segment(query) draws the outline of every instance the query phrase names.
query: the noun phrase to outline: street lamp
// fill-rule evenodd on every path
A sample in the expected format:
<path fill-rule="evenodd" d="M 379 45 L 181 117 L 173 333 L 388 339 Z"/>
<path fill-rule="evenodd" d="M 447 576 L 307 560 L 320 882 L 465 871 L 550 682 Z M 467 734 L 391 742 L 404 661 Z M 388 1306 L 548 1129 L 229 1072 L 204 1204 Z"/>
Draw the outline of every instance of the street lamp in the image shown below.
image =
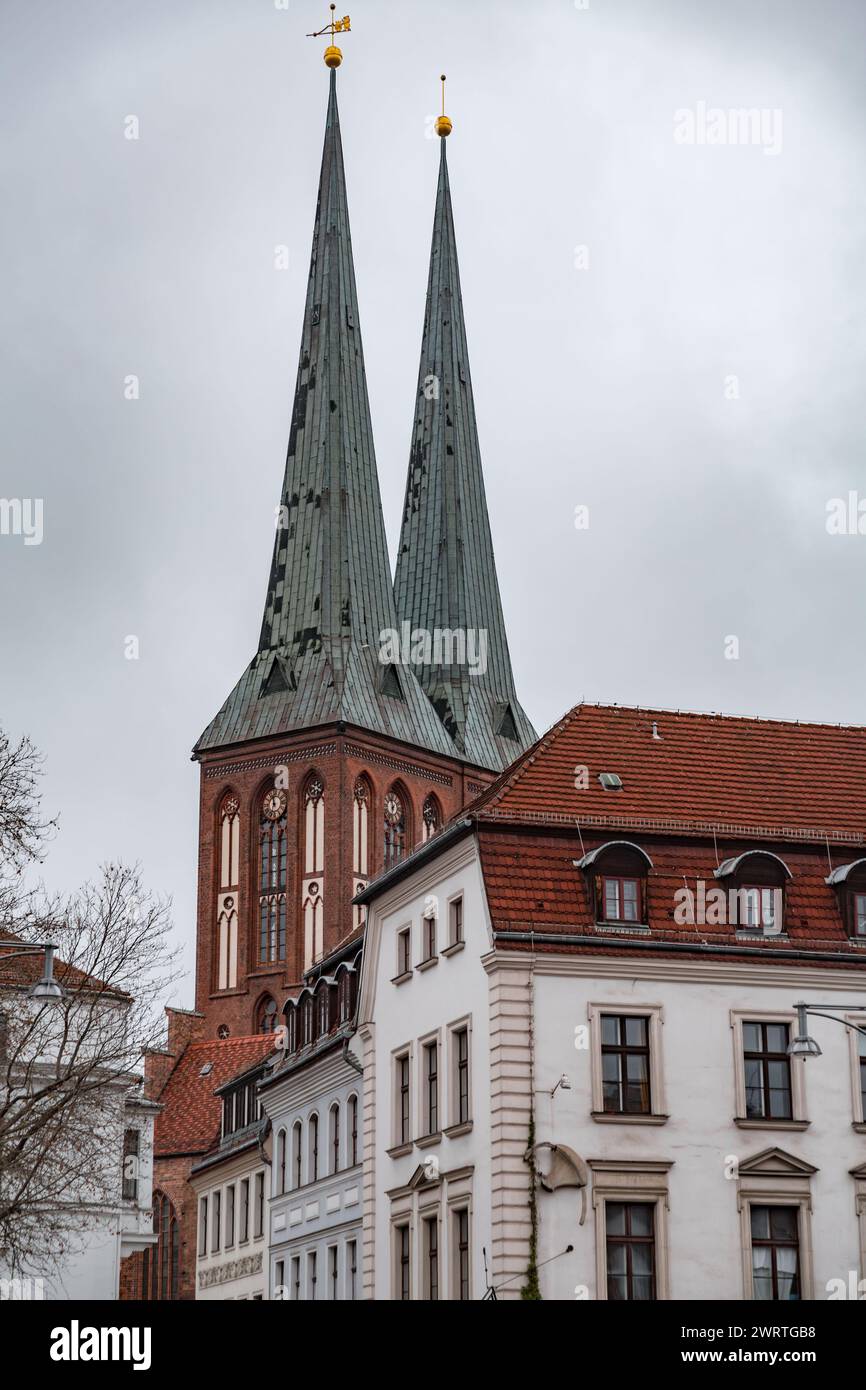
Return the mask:
<path fill-rule="evenodd" d="M 790 1043 L 787 1050 L 789 1056 L 806 1058 L 822 1056 L 822 1050 L 816 1040 L 808 1034 L 807 1019 L 809 1015 L 818 1016 L 837 1022 L 850 1031 L 854 1031 L 866 1037 L 866 1029 L 837 1016 L 839 1011 L 866 1012 L 866 1005 L 840 1005 L 808 1004 L 801 1001 L 795 1005 L 798 1020 L 797 1035 Z M 837 1012 L 827 1012 L 833 1009 Z"/>
<path fill-rule="evenodd" d="M 64 997 L 63 988 L 53 976 L 54 958 L 57 948 L 54 944 L 43 944 L 19 947 L 17 942 L 0 942 L 0 952 L 5 952 L 12 944 L 18 948 L 6 954 L 0 954 L 0 967 L 8 960 L 40 954 L 44 956 L 44 967 L 42 977 L 32 985 L 28 993 L 28 997 L 38 1002 L 59 1003 Z"/>

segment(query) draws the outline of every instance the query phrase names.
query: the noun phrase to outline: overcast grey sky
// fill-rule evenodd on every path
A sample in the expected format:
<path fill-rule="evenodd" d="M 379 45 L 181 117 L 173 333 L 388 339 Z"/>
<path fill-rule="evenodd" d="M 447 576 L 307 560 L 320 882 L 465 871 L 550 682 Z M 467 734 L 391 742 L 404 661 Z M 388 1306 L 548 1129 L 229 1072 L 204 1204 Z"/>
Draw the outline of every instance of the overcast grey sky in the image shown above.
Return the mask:
<path fill-rule="evenodd" d="M 864 724 L 866 536 L 827 534 L 827 501 L 856 490 L 864 498 L 866 4 L 861 0 L 623 0 L 441 1 L 346 0 L 353 24 L 338 82 L 357 276 L 384 507 L 392 553 L 399 526 L 414 399 L 439 148 L 429 134 L 441 70 L 449 73 L 450 165 L 475 392 L 501 587 L 520 699 L 540 730 L 580 698 Z M 2 497 L 44 499 L 43 544 L 0 534 L 2 721 L 14 736 L 27 731 L 46 754 L 45 801 L 62 821 L 44 873 L 51 887 L 72 887 L 106 859 L 140 860 L 150 886 L 173 894 L 180 937 L 193 943 L 198 779 L 188 752 L 249 661 L 258 639 L 291 410 L 327 94 L 322 42 L 303 37 L 328 19 L 325 2 L 268 0 L 4 0 L 0 9 L 0 184 Z M 675 138 L 682 110 L 699 117 L 704 107 L 764 109 L 780 144 L 689 144 Z M 140 400 L 124 399 L 124 379 L 139 376 Z M 289 270 L 275 270 L 274 247 L 289 246 Z M 139 638 L 140 659 L 125 659 L 126 637 Z M 589 507 L 589 530 L 575 529 L 577 506 Z M 139 120 L 140 139 L 124 138 L 129 115 Z M 739 638 L 739 660 L 725 659 L 728 637 Z"/>

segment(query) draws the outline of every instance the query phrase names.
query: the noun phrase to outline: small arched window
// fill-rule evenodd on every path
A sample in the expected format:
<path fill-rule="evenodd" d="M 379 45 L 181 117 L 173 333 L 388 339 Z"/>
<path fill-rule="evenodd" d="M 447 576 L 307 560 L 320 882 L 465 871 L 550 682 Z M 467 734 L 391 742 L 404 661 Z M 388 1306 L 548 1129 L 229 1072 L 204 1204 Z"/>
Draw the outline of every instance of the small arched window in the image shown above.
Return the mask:
<path fill-rule="evenodd" d="M 422 841 L 426 842 L 434 836 L 442 827 L 442 814 L 438 799 L 431 793 L 425 800 L 422 815 Z"/>
<path fill-rule="evenodd" d="M 302 1046 L 308 1046 L 314 1041 L 314 1002 L 312 996 L 308 994 L 305 997 L 301 1006 L 302 1024 Z"/>
<path fill-rule="evenodd" d="M 278 1191 L 280 1194 L 285 1193 L 286 1189 L 287 1138 L 286 1129 L 281 1129 L 278 1134 L 277 1145 L 277 1175 Z"/>
<path fill-rule="evenodd" d="M 362 775 L 356 780 L 353 795 L 353 896 L 363 891 L 367 885 L 370 869 L 370 818 L 372 807 L 372 788 L 369 779 Z M 353 906 L 353 924 L 355 930 L 359 929 L 365 918 L 365 909 L 360 906 Z"/>
<path fill-rule="evenodd" d="M 866 859 L 862 858 L 832 870 L 826 881 L 836 891 L 842 916 L 848 934 L 853 940 L 866 941 Z"/>
<path fill-rule="evenodd" d="M 329 1117 L 330 1125 L 330 1133 L 329 1138 L 330 1142 L 331 1164 L 330 1170 L 333 1175 L 340 1171 L 340 1144 L 341 1140 L 340 1129 L 340 1105 L 336 1103 L 331 1106 Z"/>
<path fill-rule="evenodd" d="M 148 1301 L 161 1301 L 180 1299 L 180 1271 L 179 1264 L 180 1242 L 180 1229 L 174 1206 L 163 1192 L 153 1191 L 153 1231 L 157 1238 L 156 1244 L 145 1248 L 143 1255 L 142 1278 L 142 1299 Z"/>
<path fill-rule="evenodd" d="M 395 786 L 385 796 L 383 821 L 384 829 L 384 863 L 386 870 L 405 856 L 408 841 L 406 803 L 402 790 Z"/>
<path fill-rule="evenodd" d="M 277 1024 L 277 1005 L 272 996 L 266 995 L 259 1003 L 256 1013 L 256 1024 L 255 1031 L 260 1034 L 269 1034 L 275 1031 Z"/>
<path fill-rule="evenodd" d="M 318 1181 L 319 1135 L 319 1119 L 318 1114 L 314 1113 L 309 1117 L 309 1148 L 308 1181 L 312 1183 Z"/>
<path fill-rule="evenodd" d="M 780 935 L 784 929 L 784 887 L 791 874 L 783 860 L 769 851 L 756 850 L 746 852 L 724 861 L 714 873 L 726 890 L 722 903 L 721 922 L 731 930 L 770 936 Z M 716 924 L 707 911 L 707 922 L 711 925 Z"/>
<path fill-rule="evenodd" d="M 267 792 L 262 799 L 259 828 L 259 960 L 263 965 L 286 961 L 286 895 L 287 873 L 287 799 L 284 790 L 274 789 Z"/>
<path fill-rule="evenodd" d="M 302 1187 L 302 1156 L 303 1130 L 301 1121 L 296 1121 L 292 1130 L 292 1150 L 291 1154 L 292 1172 L 292 1183 L 294 1190 Z"/>
<path fill-rule="evenodd" d="M 331 1022 L 331 986 L 323 981 L 318 988 L 318 1018 L 317 1025 L 319 1038 L 325 1037 L 330 1032 Z"/>
<path fill-rule="evenodd" d="M 348 1097 L 348 1124 L 347 1133 L 348 1155 L 348 1167 L 355 1167 L 358 1162 L 358 1097 L 354 1093 Z"/>
<path fill-rule="evenodd" d="M 289 1053 L 293 1053 L 297 1051 L 299 1046 L 298 1027 L 298 1008 L 294 1003 L 290 1003 L 287 1008 L 286 1013 L 287 1043 Z"/>

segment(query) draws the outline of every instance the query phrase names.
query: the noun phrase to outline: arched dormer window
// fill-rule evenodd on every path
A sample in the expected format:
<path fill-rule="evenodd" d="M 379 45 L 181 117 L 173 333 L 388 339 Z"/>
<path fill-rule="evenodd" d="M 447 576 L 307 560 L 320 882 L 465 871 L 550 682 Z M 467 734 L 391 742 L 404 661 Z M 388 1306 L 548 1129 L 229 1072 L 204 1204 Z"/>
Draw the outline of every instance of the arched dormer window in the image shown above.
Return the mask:
<path fill-rule="evenodd" d="M 327 1036 L 331 1028 L 331 1007 L 332 991 L 330 983 L 322 980 L 317 989 L 317 1031 L 320 1038 Z"/>
<path fill-rule="evenodd" d="M 407 851 L 408 840 L 407 805 L 405 794 L 399 786 L 395 786 L 386 794 L 383 810 L 384 840 L 384 868 L 388 868 L 403 858 Z"/>
<path fill-rule="evenodd" d="M 591 889 L 597 922 L 621 926 L 641 926 L 647 924 L 647 876 L 653 865 L 649 857 L 638 845 L 623 841 L 611 841 L 587 854 L 578 864 L 587 874 Z"/>
<path fill-rule="evenodd" d="M 302 1025 L 301 1045 L 305 1047 L 313 1042 L 315 1034 L 314 1001 L 311 994 L 307 994 L 300 1005 Z"/>
<path fill-rule="evenodd" d="M 356 895 L 367 887 L 370 869 L 370 818 L 372 807 L 372 787 L 368 778 L 363 775 L 356 779 L 353 794 L 353 848 L 352 871 L 353 875 L 352 896 Z M 365 918 L 365 911 L 364 907 L 354 906 L 353 911 L 353 924 L 355 930 L 359 929 Z"/>
<path fill-rule="evenodd" d="M 143 1255 L 141 1299 L 148 1301 L 161 1301 L 180 1299 L 180 1272 L 179 1265 L 180 1243 L 180 1227 L 174 1207 L 167 1196 L 163 1192 L 153 1191 L 153 1230 L 157 1237 L 156 1245 L 145 1247 Z"/>
<path fill-rule="evenodd" d="M 426 843 L 430 839 L 442 828 L 442 811 L 438 799 L 431 793 L 425 800 L 422 813 L 422 841 Z"/>
<path fill-rule="evenodd" d="M 286 961 L 286 895 L 287 873 L 287 797 L 282 789 L 272 789 L 265 793 L 261 802 L 259 830 L 259 959 L 263 965 Z"/>
<path fill-rule="evenodd" d="M 338 996 L 338 1011 L 339 1023 L 342 1025 L 350 1021 L 354 1010 L 354 1001 L 353 978 L 355 974 L 354 968 L 350 966 L 343 966 L 339 973 Z"/>
<path fill-rule="evenodd" d="M 277 1024 L 277 1004 L 271 995 L 265 995 L 260 1001 L 256 1009 L 255 1031 L 260 1034 L 269 1034 L 275 1031 Z"/>
<path fill-rule="evenodd" d="M 230 792 L 223 799 L 220 809 L 218 833 L 219 839 L 219 878 L 216 913 L 217 920 L 215 961 L 216 967 L 216 987 L 219 991 L 236 989 L 238 981 L 238 905 L 240 849 L 240 819 L 238 798 Z"/>
<path fill-rule="evenodd" d="M 287 1046 L 289 1054 L 297 1051 L 299 1046 L 299 1025 L 298 1008 L 294 1002 L 290 1001 L 286 1007 L 285 1014 L 287 1034 Z"/>
<path fill-rule="evenodd" d="M 825 881 L 836 891 L 847 934 L 854 940 L 866 940 L 866 859 L 862 858 L 834 869 Z"/>
<path fill-rule="evenodd" d="M 715 871 L 715 877 L 727 890 L 726 921 L 729 928 L 739 931 L 771 936 L 782 934 L 784 927 L 784 888 L 791 875 L 789 868 L 781 858 L 769 851 L 753 850 L 725 860 Z"/>
<path fill-rule="evenodd" d="M 323 897 L 325 809 L 325 794 L 323 781 L 315 774 L 311 774 L 304 786 L 302 813 L 304 844 L 303 856 L 304 868 L 301 896 L 304 925 L 304 969 L 308 970 L 324 953 L 324 902 Z"/>

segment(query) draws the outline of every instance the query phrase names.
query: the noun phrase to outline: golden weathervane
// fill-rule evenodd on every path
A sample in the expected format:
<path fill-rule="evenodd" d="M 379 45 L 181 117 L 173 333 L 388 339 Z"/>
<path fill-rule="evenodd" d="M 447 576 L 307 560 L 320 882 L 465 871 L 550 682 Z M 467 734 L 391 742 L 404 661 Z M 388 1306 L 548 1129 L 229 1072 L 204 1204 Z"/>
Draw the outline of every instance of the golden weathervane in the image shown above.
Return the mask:
<path fill-rule="evenodd" d="M 321 37 L 327 34 L 333 38 L 337 34 L 351 31 L 351 18 L 347 15 L 340 19 L 335 18 L 336 6 L 333 2 L 330 6 L 332 16 L 330 22 L 321 30 L 306 36 L 311 37 Z M 335 69 L 341 65 L 343 57 L 341 50 L 332 42 L 326 49 L 324 56 L 325 63 L 328 68 Z"/>
<path fill-rule="evenodd" d="M 437 118 L 435 128 L 438 135 L 443 138 L 447 138 L 451 134 L 453 127 L 452 122 L 445 112 L 445 94 L 446 74 L 441 74 L 442 94 L 442 108 L 441 115 Z"/>

